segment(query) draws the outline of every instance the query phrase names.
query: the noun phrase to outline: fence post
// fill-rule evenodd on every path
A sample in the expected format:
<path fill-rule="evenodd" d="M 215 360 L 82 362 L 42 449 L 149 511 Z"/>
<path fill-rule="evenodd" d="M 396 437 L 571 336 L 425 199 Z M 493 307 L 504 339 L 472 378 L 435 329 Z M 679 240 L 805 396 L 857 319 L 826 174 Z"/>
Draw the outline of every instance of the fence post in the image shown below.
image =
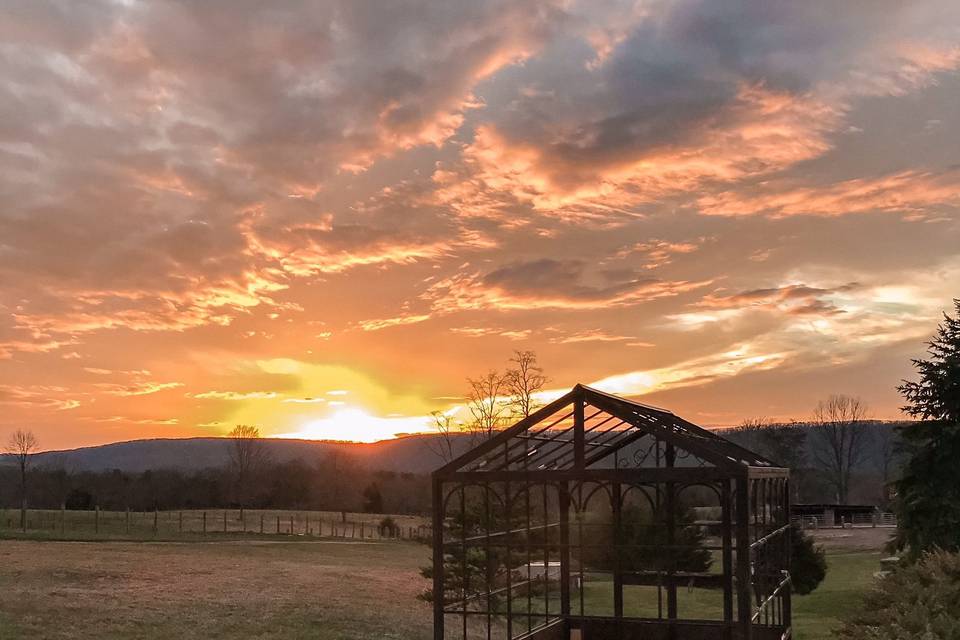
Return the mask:
<path fill-rule="evenodd" d="M 95 533 L 99 533 L 99 518 L 100 510 L 98 505 L 96 506 L 95 507 Z"/>
<path fill-rule="evenodd" d="M 61 535 L 64 535 L 65 531 L 65 514 L 66 510 L 65 507 L 65 503 L 61 503 Z"/>
<path fill-rule="evenodd" d="M 264 532 L 264 516 L 262 513 L 260 516 L 260 534 L 262 535 Z"/>
<path fill-rule="evenodd" d="M 276 517 L 276 534 L 279 535 L 280 533 L 280 517 L 278 514 Z"/>
<path fill-rule="evenodd" d="M 292 515 L 290 515 L 289 520 L 290 521 L 289 528 L 289 534 L 292 535 L 294 534 L 294 520 Z"/>
<path fill-rule="evenodd" d="M 205 537 L 207 530 L 207 513 L 205 510 L 202 515 L 202 533 Z"/>
<path fill-rule="evenodd" d="M 155 506 L 154 516 L 153 527 L 153 535 L 156 536 L 158 532 L 158 510 Z"/>
<path fill-rule="evenodd" d="M 178 530 L 182 535 L 183 529 L 183 515 L 182 511 L 179 511 L 178 516 L 179 519 L 178 524 Z"/>
<path fill-rule="evenodd" d="M 364 537 L 364 524 L 366 524 L 362 521 L 361 520 L 360 527 L 360 538 L 363 539 Z"/>

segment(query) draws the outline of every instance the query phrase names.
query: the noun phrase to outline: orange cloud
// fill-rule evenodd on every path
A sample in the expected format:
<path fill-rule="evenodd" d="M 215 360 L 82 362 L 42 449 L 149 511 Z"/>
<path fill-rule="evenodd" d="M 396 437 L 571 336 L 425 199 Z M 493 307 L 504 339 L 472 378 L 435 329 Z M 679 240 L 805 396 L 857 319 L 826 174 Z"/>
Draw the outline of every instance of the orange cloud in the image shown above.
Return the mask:
<path fill-rule="evenodd" d="M 454 327 L 449 330 L 453 333 L 469 337 L 476 338 L 494 336 L 503 337 L 513 341 L 525 340 L 529 338 L 532 332 L 530 329 L 522 330 L 510 330 L 487 327 Z"/>
<path fill-rule="evenodd" d="M 636 243 L 617 252 L 614 257 L 622 259 L 634 255 L 641 255 L 645 261 L 643 269 L 654 269 L 665 266 L 671 263 L 676 255 L 692 253 L 699 249 L 706 239 L 701 238 L 694 242 L 672 242 L 661 240 L 653 240 Z"/>
<path fill-rule="evenodd" d="M 405 325 L 421 323 L 430 319 L 430 314 L 418 314 L 416 315 L 405 315 L 392 318 L 364 320 L 359 323 L 360 328 L 364 331 L 376 331 L 391 327 Z"/>
<path fill-rule="evenodd" d="M 5 404 L 30 410 L 45 409 L 52 409 L 59 411 L 75 409 L 81 406 L 81 401 L 76 398 L 66 397 L 77 393 L 66 387 L 55 385 L 29 385 L 25 386 L 9 385 L 0 385 L 0 404 Z"/>
<path fill-rule="evenodd" d="M 98 383 L 93 385 L 95 387 L 110 395 L 125 397 L 131 397 L 149 395 L 168 390 L 184 386 L 182 382 L 168 382 L 162 383 L 150 381 L 143 381 L 127 384 Z"/>
<path fill-rule="evenodd" d="M 777 218 L 800 215 L 837 216 L 855 213 L 880 212 L 900 212 L 920 220 L 945 208 L 960 206 L 960 171 L 930 172 L 910 170 L 878 178 L 858 178 L 820 187 L 769 189 L 769 193 L 753 196 L 731 190 L 702 197 L 697 200 L 700 212 L 709 215 L 728 216 L 765 215 Z"/>
<path fill-rule="evenodd" d="M 637 337 L 613 334 L 607 332 L 601 329 L 591 329 L 549 339 L 550 343 L 561 344 L 572 344 L 588 342 L 625 342 L 627 346 L 648 347 L 655 346 L 651 343 L 640 341 Z"/>
<path fill-rule="evenodd" d="M 667 146 L 637 144 L 635 148 L 579 153 L 573 145 L 540 143 L 514 138 L 490 124 L 478 126 L 472 143 L 463 151 L 468 178 L 465 182 L 457 173 L 441 170 L 434 174 L 438 199 L 467 216 L 498 217 L 507 202 L 524 202 L 535 210 L 562 217 L 579 216 L 603 219 L 630 214 L 629 210 L 641 204 L 702 187 L 707 181 L 734 181 L 749 176 L 770 173 L 821 155 L 831 147 L 826 136 L 839 125 L 843 111 L 811 96 L 799 96 L 760 85 L 742 85 L 735 100 L 715 120 L 697 125 L 696 135 L 689 135 L 689 140 Z"/>
<path fill-rule="evenodd" d="M 830 301 L 831 296 L 850 293 L 863 288 L 859 283 L 849 283 L 835 288 L 821 288 L 798 284 L 787 285 L 771 288 L 755 289 L 727 295 L 710 294 L 701 299 L 697 306 L 708 309 L 732 309 L 757 308 L 776 309 L 793 315 L 812 314 L 830 315 L 844 312 Z"/>
<path fill-rule="evenodd" d="M 203 393 L 187 394 L 191 397 L 199 399 L 206 399 L 229 400 L 233 401 L 271 399 L 278 397 L 277 393 L 272 391 L 266 392 L 262 391 L 248 392 L 220 391 L 208 391 Z"/>
<path fill-rule="evenodd" d="M 706 286 L 711 281 L 667 281 L 651 279 L 620 283 L 609 287 L 572 286 L 566 292 L 562 282 L 555 283 L 553 287 L 539 290 L 535 287 L 514 287 L 508 282 L 498 282 L 480 274 L 459 274 L 439 281 L 432 285 L 424 297 L 430 300 L 435 311 L 442 312 L 488 309 L 510 310 L 548 309 L 595 310 L 612 306 L 631 305 L 661 298 L 674 296 Z"/>

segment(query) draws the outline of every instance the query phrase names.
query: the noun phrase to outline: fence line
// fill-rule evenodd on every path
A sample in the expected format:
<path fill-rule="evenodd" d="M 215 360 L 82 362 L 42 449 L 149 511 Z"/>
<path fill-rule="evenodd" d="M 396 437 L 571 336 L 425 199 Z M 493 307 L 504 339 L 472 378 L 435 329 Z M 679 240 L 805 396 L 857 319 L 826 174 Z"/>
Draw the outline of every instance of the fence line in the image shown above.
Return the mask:
<path fill-rule="evenodd" d="M 870 527 L 881 527 L 888 528 L 897 526 L 897 518 L 895 513 L 876 513 L 872 514 L 853 514 L 849 517 L 842 517 L 839 522 L 826 522 L 823 516 L 815 515 L 794 515 L 791 519 L 792 523 L 806 529 L 855 527 L 859 528 Z"/>
<path fill-rule="evenodd" d="M 281 536 L 383 541 L 388 540 L 425 540 L 430 538 L 432 527 L 411 516 L 383 516 L 367 513 L 365 518 L 347 518 L 347 514 L 307 512 L 245 511 L 242 516 L 240 510 L 120 511 L 103 511 L 96 507 L 91 510 L 27 510 L 26 531 L 20 527 L 19 509 L 0 509 L 0 534 L 30 533 L 121 536 L 138 538 L 164 536 L 212 537 L 217 536 Z M 275 529 L 266 526 L 268 516 L 275 516 Z M 389 517 L 393 523 L 385 522 Z"/>

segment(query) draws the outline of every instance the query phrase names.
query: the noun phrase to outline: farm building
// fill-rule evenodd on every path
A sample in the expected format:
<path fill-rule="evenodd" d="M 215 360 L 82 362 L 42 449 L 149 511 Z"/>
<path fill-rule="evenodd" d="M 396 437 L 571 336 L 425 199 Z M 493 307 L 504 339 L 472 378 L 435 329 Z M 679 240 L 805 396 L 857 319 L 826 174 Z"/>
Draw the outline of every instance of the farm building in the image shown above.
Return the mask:
<path fill-rule="evenodd" d="M 669 412 L 578 385 L 569 392 L 433 473 L 433 581 L 434 633 L 436 640 L 460 638 L 564 640 L 633 639 L 777 639 L 789 637 L 791 626 L 789 562 L 789 471 Z"/>
<path fill-rule="evenodd" d="M 835 504 L 795 504 L 790 507 L 794 519 L 805 524 L 811 521 L 815 522 L 817 526 L 833 527 L 847 523 L 864 524 L 876 523 L 882 514 L 878 507 L 873 505 Z"/>

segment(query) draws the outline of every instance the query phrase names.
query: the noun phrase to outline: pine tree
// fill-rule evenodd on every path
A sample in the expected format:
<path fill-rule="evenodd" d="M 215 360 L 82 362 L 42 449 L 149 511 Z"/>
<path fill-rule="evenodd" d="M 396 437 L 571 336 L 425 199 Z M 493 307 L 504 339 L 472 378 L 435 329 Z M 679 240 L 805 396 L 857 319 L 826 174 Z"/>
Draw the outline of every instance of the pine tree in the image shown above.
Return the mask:
<path fill-rule="evenodd" d="M 827 565 L 825 552 L 822 547 L 816 546 L 812 537 L 807 535 L 799 526 L 793 525 L 791 536 L 791 566 L 790 570 L 793 594 L 806 595 L 816 589 L 826 576 L 827 570 Z"/>
<path fill-rule="evenodd" d="M 708 572 L 712 563 L 711 551 L 706 546 L 706 537 L 700 527 L 694 524 L 695 519 L 693 510 L 678 504 L 673 542 L 669 542 L 665 513 L 653 514 L 649 510 L 630 505 L 623 508 L 619 533 L 619 549 L 614 543 L 615 532 L 612 527 L 590 527 L 599 530 L 590 532 L 589 546 L 584 547 L 581 561 L 592 569 L 613 570 L 618 564 L 622 571 L 653 571 Z"/>
<path fill-rule="evenodd" d="M 906 381 L 898 388 L 907 403 L 902 410 L 920 420 L 901 429 L 900 434 L 908 458 L 900 478 L 895 485 L 897 493 L 898 531 L 895 543 L 898 549 L 907 549 L 913 557 L 929 549 L 960 550 L 960 473 L 956 470 L 960 456 L 960 298 L 955 303 L 957 317 L 953 318 L 946 314 L 935 336 L 928 344 L 929 359 L 914 359 L 913 364 L 919 375 L 919 381 Z"/>
<path fill-rule="evenodd" d="M 443 559 L 444 587 L 443 600 L 445 605 L 461 603 L 466 600 L 468 608 L 481 609 L 487 606 L 486 592 L 505 585 L 507 581 L 506 573 L 518 570 L 524 562 L 521 539 L 511 535 L 515 545 L 509 552 L 502 544 L 503 532 L 522 530 L 523 523 L 518 505 L 509 512 L 491 489 L 491 498 L 487 501 L 475 493 L 464 500 L 463 510 L 454 507 L 443 523 L 443 539 L 449 543 L 444 547 Z M 498 593 L 490 596 L 489 605 L 494 612 L 502 605 L 502 595 Z M 431 586 L 418 595 L 420 599 L 432 602 L 435 596 Z M 500 543 L 487 548 L 484 538 L 488 532 L 500 539 Z M 419 571 L 423 577 L 432 580 L 434 566 L 425 566 Z M 471 541 L 465 548 L 461 543 L 465 540 Z"/>

